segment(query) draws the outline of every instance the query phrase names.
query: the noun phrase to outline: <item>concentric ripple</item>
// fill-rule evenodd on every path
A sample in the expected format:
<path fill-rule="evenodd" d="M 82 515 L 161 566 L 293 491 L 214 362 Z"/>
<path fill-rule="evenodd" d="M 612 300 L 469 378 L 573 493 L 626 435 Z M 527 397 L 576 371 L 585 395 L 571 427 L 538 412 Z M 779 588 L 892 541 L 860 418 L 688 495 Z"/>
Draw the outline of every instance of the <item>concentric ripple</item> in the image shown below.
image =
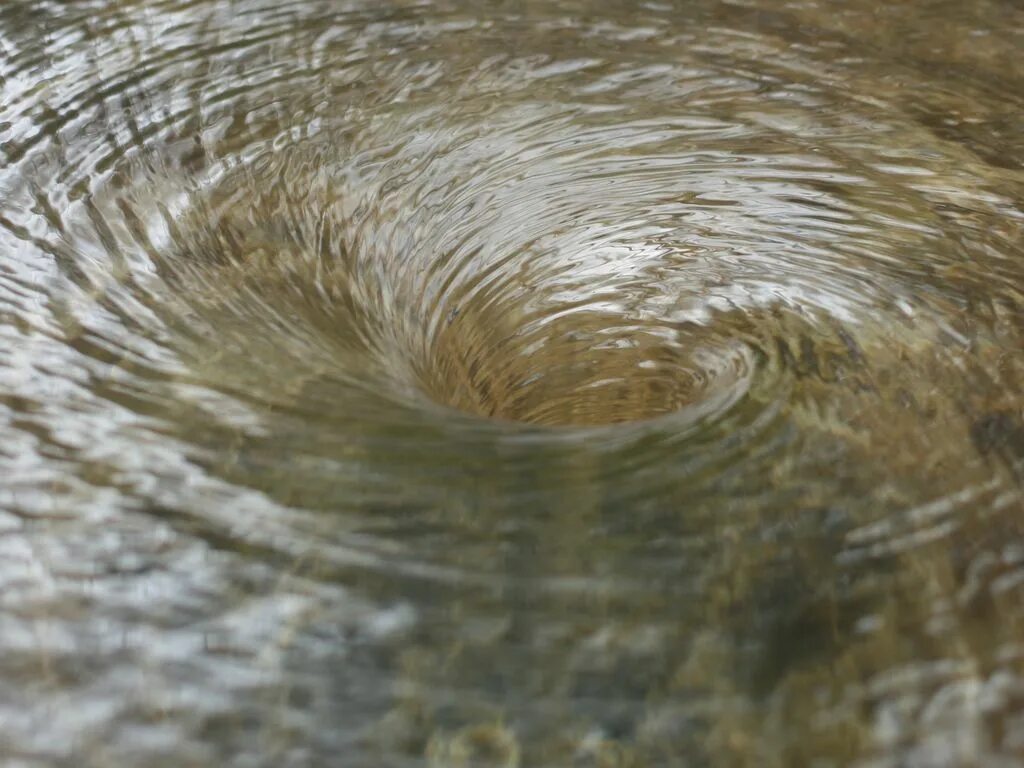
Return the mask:
<path fill-rule="evenodd" d="M 12 0 L 0 5 L 0 716 L 0 752 L 28 765 L 665 766 L 1024 766 L 1024 13 L 1017 2 L 731 2 L 248 0 Z"/>

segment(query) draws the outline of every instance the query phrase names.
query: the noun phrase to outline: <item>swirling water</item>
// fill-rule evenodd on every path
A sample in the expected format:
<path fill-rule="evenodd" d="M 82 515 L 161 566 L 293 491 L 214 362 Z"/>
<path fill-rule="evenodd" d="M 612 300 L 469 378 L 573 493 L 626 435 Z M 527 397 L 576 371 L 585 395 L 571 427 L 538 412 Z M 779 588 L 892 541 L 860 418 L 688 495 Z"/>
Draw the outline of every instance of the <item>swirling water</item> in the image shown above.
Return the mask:
<path fill-rule="evenodd" d="M 0 9 L 0 752 L 8 766 L 1015 766 L 1024 764 L 1024 12 L 1017 0 L 876 2 L 432 0 L 6 0 Z"/>

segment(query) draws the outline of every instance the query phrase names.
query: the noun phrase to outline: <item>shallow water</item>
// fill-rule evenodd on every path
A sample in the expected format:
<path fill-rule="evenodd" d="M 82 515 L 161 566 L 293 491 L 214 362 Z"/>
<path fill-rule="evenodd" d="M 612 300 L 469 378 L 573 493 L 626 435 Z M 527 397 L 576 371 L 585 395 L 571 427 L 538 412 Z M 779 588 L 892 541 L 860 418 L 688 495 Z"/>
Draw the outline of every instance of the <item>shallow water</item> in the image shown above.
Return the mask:
<path fill-rule="evenodd" d="M 813 766 L 1024 766 L 1024 7 L 1017 0 L 877 2 L 334 1 L 298 0 L 6 0 L 0 11 L 0 754 L 10 766 Z"/>

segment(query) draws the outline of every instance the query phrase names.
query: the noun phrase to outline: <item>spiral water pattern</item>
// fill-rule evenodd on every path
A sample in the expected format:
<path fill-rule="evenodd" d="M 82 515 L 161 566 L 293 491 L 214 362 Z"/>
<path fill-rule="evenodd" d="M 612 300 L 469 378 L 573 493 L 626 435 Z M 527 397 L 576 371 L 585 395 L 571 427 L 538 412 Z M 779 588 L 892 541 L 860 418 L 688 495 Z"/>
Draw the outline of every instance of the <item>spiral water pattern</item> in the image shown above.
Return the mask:
<path fill-rule="evenodd" d="M 9 0 L 0 10 L 0 752 L 21 765 L 986 766 L 1024 764 L 1024 399 L 1024 10 L 1013 0 L 900 4 L 736 1 L 342 0 Z"/>

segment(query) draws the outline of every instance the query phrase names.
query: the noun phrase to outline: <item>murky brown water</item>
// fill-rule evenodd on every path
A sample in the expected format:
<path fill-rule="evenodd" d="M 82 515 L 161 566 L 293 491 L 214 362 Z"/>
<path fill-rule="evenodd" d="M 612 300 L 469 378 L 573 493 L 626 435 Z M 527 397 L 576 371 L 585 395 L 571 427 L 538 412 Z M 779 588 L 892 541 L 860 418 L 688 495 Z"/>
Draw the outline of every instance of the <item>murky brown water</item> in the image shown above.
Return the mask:
<path fill-rule="evenodd" d="M 1024 765 L 1024 10 L 1018 0 L 879 2 L 721 2 L 262 0 L 5 0 L 0 7 L 0 750 L 5 766 L 486 766 L 997 767 Z"/>

